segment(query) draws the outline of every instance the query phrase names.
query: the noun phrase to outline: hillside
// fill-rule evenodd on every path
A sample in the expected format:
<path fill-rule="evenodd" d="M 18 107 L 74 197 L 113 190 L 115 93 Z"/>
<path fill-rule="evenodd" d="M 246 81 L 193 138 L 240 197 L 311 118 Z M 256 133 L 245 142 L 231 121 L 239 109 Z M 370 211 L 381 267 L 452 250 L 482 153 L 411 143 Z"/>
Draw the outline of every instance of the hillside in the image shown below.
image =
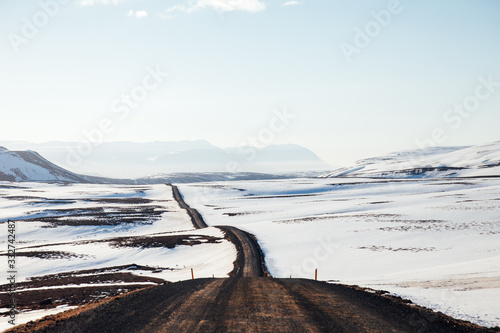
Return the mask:
<path fill-rule="evenodd" d="M 384 156 L 361 160 L 349 167 L 341 168 L 325 174 L 322 177 L 328 178 L 333 177 L 359 177 L 382 178 L 438 178 L 461 177 L 495 177 L 500 176 L 500 141 L 482 145 L 466 147 L 433 147 L 424 149 L 394 153 Z"/>
<path fill-rule="evenodd" d="M 102 178 L 84 176 L 73 173 L 58 166 L 44 158 L 36 152 L 32 151 L 10 151 L 4 147 L 0 147 L 0 180 L 16 182 L 29 181 L 86 183 L 102 183 L 107 181 Z"/>

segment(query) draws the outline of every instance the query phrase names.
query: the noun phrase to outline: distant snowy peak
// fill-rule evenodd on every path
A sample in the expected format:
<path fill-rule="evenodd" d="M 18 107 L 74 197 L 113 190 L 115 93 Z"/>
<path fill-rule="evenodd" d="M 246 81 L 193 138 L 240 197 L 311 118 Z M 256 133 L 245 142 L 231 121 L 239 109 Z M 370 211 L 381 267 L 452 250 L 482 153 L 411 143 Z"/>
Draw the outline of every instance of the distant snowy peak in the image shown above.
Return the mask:
<path fill-rule="evenodd" d="M 500 177 L 500 140 L 489 144 L 466 147 L 433 147 L 424 149 L 394 153 L 384 156 L 374 158 L 370 158 L 358 161 L 355 165 L 349 167 L 337 169 L 320 177 L 362 177 L 385 178 L 433 178 L 456 177 Z"/>

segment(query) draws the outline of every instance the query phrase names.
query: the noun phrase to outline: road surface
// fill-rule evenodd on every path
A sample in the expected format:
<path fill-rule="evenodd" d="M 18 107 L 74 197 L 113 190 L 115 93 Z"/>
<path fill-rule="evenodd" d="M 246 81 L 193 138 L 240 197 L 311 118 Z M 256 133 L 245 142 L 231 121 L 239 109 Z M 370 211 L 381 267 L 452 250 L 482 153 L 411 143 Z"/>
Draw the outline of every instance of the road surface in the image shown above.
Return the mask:
<path fill-rule="evenodd" d="M 198 279 L 158 286 L 128 295 L 64 320 L 56 317 L 23 328 L 19 328 L 14 332 L 62 332 L 66 333 L 91 332 L 142 332 L 146 333 L 157 332 L 171 333 L 176 332 L 202 333 L 221 332 L 373 332 L 437 332 L 441 333 L 490 332 L 499 332 L 460 321 L 407 303 L 400 299 L 365 291 L 359 288 L 301 279 L 243 278 L 229 278 L 227 279 Z"/>

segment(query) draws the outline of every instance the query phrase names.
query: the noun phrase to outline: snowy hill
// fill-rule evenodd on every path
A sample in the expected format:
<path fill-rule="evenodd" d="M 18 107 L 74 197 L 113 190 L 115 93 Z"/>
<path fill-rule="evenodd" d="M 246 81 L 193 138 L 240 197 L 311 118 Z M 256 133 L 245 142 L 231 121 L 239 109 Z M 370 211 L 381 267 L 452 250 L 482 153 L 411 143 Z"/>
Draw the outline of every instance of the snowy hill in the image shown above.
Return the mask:
<path fill-rule="evenodd" d="M 68 171 L 52 163 L 33 151 L 10 151 L 4 147 L 0 147 L 0 181 L 8 181 L 19 182 L 23 181 L 50 182 L 103 183 L 107 183 L 106 179 L 79 175 Z"/>
<path fill-rule="evenodd" d="M 366 159 L 358 161 L 355 165 L 345 168 L 338 169 L 321 176 L 325 178 L 336 177 L 362 177 L 385 178 L 433 178 L 456 177 L 500 177 L 500 141 L 482 145 L 466 147 L 434 147 L 418 150 L 395 153 L 380 157 Z"/>

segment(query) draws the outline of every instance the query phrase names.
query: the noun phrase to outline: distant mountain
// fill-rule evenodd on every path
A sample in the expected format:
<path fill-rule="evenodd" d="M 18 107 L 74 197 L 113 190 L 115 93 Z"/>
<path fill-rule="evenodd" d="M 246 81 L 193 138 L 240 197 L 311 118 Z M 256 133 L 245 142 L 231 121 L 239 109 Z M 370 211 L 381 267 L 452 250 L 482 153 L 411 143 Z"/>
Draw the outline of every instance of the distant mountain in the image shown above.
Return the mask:
<path fill-rule="evenodd" d="M 337 169 L 331 172 L 323 174 L 321 177 L 360 177 L 383 178 L 433 178 L 456 177 L 500 177 L 500 141 L 482 145 L 463 147 L 435 147 L 418 150 L 395 153 L 380 157 L 371 158 L 358 161 L 353 166 Z"/>
<path fill-rule="evenodd" d="M 317 172 L 311 172 L 292 174 L 275 175 L 271 174 L 242 172 L 228 173 L 230 172 L 180 173 L 160 174 L 153 176 L 145 177 L 134 179 L 118 179 L 88 176 L 77 174 L 60 167 L 44 158 L 36 152 L 32 151 L 12 151 L 0 146 L 0 181 L 21 182 L 46 182 L 71 183 L 125 184 L 136 185 L 144 184 L 187 183 L 221 181 L 254 180 L 262 180 L 281 179 L 303 177 L 315 177 L 320 174 Z"/>
<path fill-rule="evenodd" d="M 21 150 L 36 150 L 41 155 L 60 166 L 77 173 L 117 178 L 134 178 L 151 176 L 158 174 L 187 172 L 204 173 L 238 172 L 261 173 L 292 173 L 304 171 L 325 171 L 331 168 L 310 150 L 296 145 L 277 145 L 260 148 L 247 147 L 227 148 L 220 148 L 202 140 L 196 141 L 183 141 L 177 142 L 159 141 L 146 143 L 120 142 L 103 143 L 95 147 L 88 148 L 84 143 L 74 142 L 49 142 L 37 144 L 13 141 L 0 143 L 12 149 Z M 86 152 L 81 154 L 78 150 Z"/>
<path fill-rule="evenodd" d="M 31 151 L 10 151 L 3 147 L 0 147 L 0 181 L 10 181 L 14 182 L 29 181 L 59 182 L 84 183 L 107 183 L 108 181 L 103 178 L 83 176 L 68 171 L 50 162 L 35 152 Z"/>
<path fill-rule="evenodd" d="M 317 177 L 319 173 L 295 174 L 285 174 L 281 175 L 260 173 L 252 173 L 244 172 L 238 173 L 216 172 L 210 172 L 206 173 L 182 173 L 160 174 L 154 176 L 135 179 L 134 182 L 138 184 L 147 184 L 170 183 L 193 183 L 204 182 L 227 181 L 263 180 L 286 179 L 310 176 L 311 177 Z"/>

